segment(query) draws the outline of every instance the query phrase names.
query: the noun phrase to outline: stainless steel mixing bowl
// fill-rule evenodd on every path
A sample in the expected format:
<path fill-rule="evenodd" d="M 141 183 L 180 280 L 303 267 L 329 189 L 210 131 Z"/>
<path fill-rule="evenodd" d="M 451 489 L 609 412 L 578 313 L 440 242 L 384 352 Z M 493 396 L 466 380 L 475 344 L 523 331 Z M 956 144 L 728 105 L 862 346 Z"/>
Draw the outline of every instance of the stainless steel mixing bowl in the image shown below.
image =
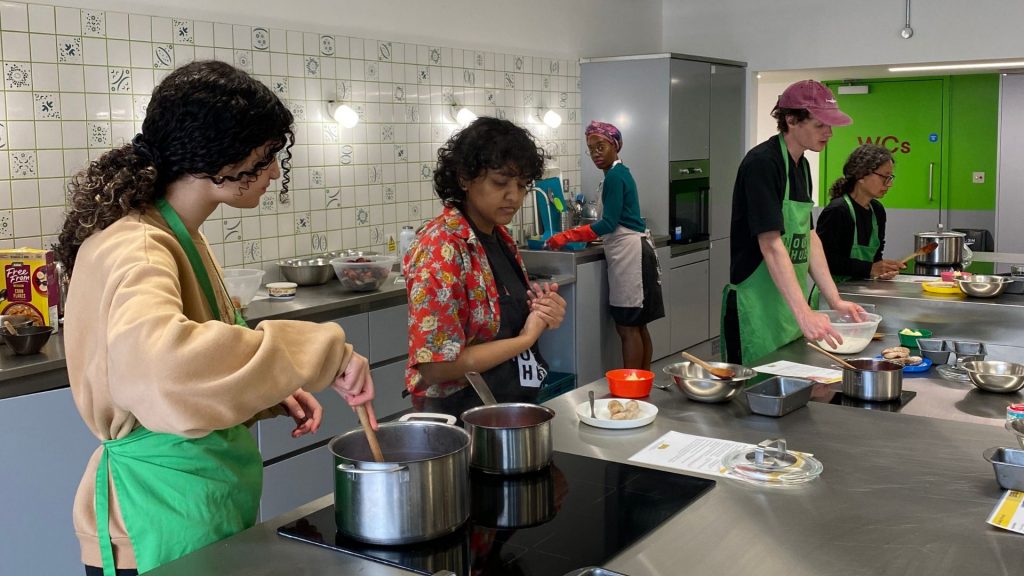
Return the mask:
<path fill-rule="evenodd" d="M 663 371 L 671 376 L 677 386 L 689 399 L 700 402 L 712 403 L 729 401 L 743 388 L 745 381 L 756 375 L 755 371 L 742 365 L 717 362 L 707 362 L 713 368 L 725 368 L 732 369 L 736 375 L 731 379 L 718 379 L 711 375 L 699 366 L 690 362 L 681 362 L 663 367 Z"/>
<path fill-rule="evenodd" d="M 324 284 L 334 276 L 333 268 L 330 264 L 330 260 L 321 256 L 287 259 L 277 263 L 284 278 L 289 281 L 301 286 L 310 286 Z"/>
<path fill-rule="evenodd" d="M 1024 365 L 1010 362 L 988 360 L 990 361 L 967 361 L 962 364 L 963 369 L 967 372 L 970 379 L 975 386 L 986 391 L 998 393 L 1011 393 L 1020 390 L 1024 385 Z"/>
<path fill-rule="evenodd" d="M 961 279 L 957 280 L 960 290 L 969 296 L 985 298 L 990 298 L 1002 294 L 1013 280 L 1006 277 L 993 275 L 975 275 L 967 279 Z"/>

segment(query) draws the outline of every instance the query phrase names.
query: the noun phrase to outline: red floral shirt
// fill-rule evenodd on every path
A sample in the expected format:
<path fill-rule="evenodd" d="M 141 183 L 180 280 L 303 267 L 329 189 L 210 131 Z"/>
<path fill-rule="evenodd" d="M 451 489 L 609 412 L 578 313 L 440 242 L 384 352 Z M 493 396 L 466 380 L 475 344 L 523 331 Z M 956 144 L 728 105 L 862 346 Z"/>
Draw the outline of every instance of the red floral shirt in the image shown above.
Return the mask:
<path fill-rule="evenodd" d="M 427 224 L 411 245 L 403 263 L 408 297 L 409 319 L 409 358 L 406 371 L 406 387 L 414 396 L 445 397 L 467 386 L 465 382 L 453 381 L 427 386 L 416 367 L 419 363 L 456 361 L 463 347 L 493 340 L 500 327 L 499 297 L 496 284 L 483 246 L 478 240 L 466 219 L 456 207 L 446 207 L 440 215 Z M 526 278 L 526 270 L 510 233 L 503 226 L 496 226 L 496 233 L 509 246 Z"/>

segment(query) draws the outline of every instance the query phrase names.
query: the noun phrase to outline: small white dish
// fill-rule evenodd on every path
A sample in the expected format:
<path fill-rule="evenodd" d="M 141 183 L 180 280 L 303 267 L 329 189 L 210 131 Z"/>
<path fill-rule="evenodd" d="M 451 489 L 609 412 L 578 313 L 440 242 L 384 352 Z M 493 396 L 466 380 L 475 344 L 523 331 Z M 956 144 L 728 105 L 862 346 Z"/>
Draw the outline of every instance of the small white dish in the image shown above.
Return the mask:
<path fill-rule="evenodd" d="M 591 418 L 590 413 L 590 404 L 588 400 L 578 405 L 576 411 L 577 415 L 582 422 L 591 426 L 610 429 L 626 429 L 642 427 L 654 421 L 659 409 L 654 405 L 645 401 L 637 400 L 640 407 L 640 418 L 628 420 L 612 420 L 607 405 L 613 400 L 617 400 L 623 404 L 627 403 L 627 399 L 606 398 L 604 399 L 596 399 L 594 407 L 597 418 Z"/>
<path fill-rule="evenodd" d="M 266 285 L 269 297 L 276 300 L 285 300 L 294 298 L 297 290 L 297 284 L 293 282 L 273 282 Z"/>

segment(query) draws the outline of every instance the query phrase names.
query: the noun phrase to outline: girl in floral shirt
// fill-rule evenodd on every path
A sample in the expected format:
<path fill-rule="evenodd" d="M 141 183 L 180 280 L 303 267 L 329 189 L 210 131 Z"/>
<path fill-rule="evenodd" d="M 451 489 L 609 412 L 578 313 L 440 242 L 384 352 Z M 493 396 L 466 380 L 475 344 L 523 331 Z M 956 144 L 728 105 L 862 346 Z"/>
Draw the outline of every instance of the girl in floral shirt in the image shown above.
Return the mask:
<path fill-rule="evenodd" d="M 451 138 L 438 152 L 438 164 L 434 174 L 434 189 L 444 205 L 442 213 L 426 225 L 411 246 L 403 262 L 409 302 L 409 358 L 405 381 L 416 409 L 458 415 L 481 402 L 463 377 L 468 370 L 482 373 L 499 402 L 535 401 L 547 367 L 538 352 L 536 342 L 545 330 L 557 328 L 563 320 L 566 305 L 555 284 L 529 286 L 526 271 L 512 237 L 506 228 L 521 206 L 532 181 L 542 176 L 544 159 L 528 132 L 510 122 L 493 118 L 480 118 Z"/>

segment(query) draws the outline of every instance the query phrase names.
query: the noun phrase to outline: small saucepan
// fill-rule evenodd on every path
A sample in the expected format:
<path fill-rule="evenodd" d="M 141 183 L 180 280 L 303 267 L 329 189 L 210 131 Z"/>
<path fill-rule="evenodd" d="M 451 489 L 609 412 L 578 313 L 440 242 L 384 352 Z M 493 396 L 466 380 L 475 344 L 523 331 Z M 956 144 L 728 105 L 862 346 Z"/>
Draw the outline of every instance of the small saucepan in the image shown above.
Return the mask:
<path fill-rule="evenodd" d="M 481 471 L 497 474 L 518 474 L 540 470 L 550 465 L 553 448 L 550 423 L 555 416 L 554 411 L 546 407 L 528 403 L 497 403 L 482 377 L 477 372 L 470 372 L 465 375 L 486 405 L 467 410 L 461 414 L 461 418 L 471 438 L 470 455 L 470 466 Z"/>
<path fill-rule="evenodd" d="M 872 402 L 885 402 L 894 400 L 900 397 L 902 391 L 903 369 L 901 365 L 889 361 L 870 358 L 860 358 L 846 361 L 852 368 L 833 366 L 842 370 L 842 391 L 845 396 Z"/>

